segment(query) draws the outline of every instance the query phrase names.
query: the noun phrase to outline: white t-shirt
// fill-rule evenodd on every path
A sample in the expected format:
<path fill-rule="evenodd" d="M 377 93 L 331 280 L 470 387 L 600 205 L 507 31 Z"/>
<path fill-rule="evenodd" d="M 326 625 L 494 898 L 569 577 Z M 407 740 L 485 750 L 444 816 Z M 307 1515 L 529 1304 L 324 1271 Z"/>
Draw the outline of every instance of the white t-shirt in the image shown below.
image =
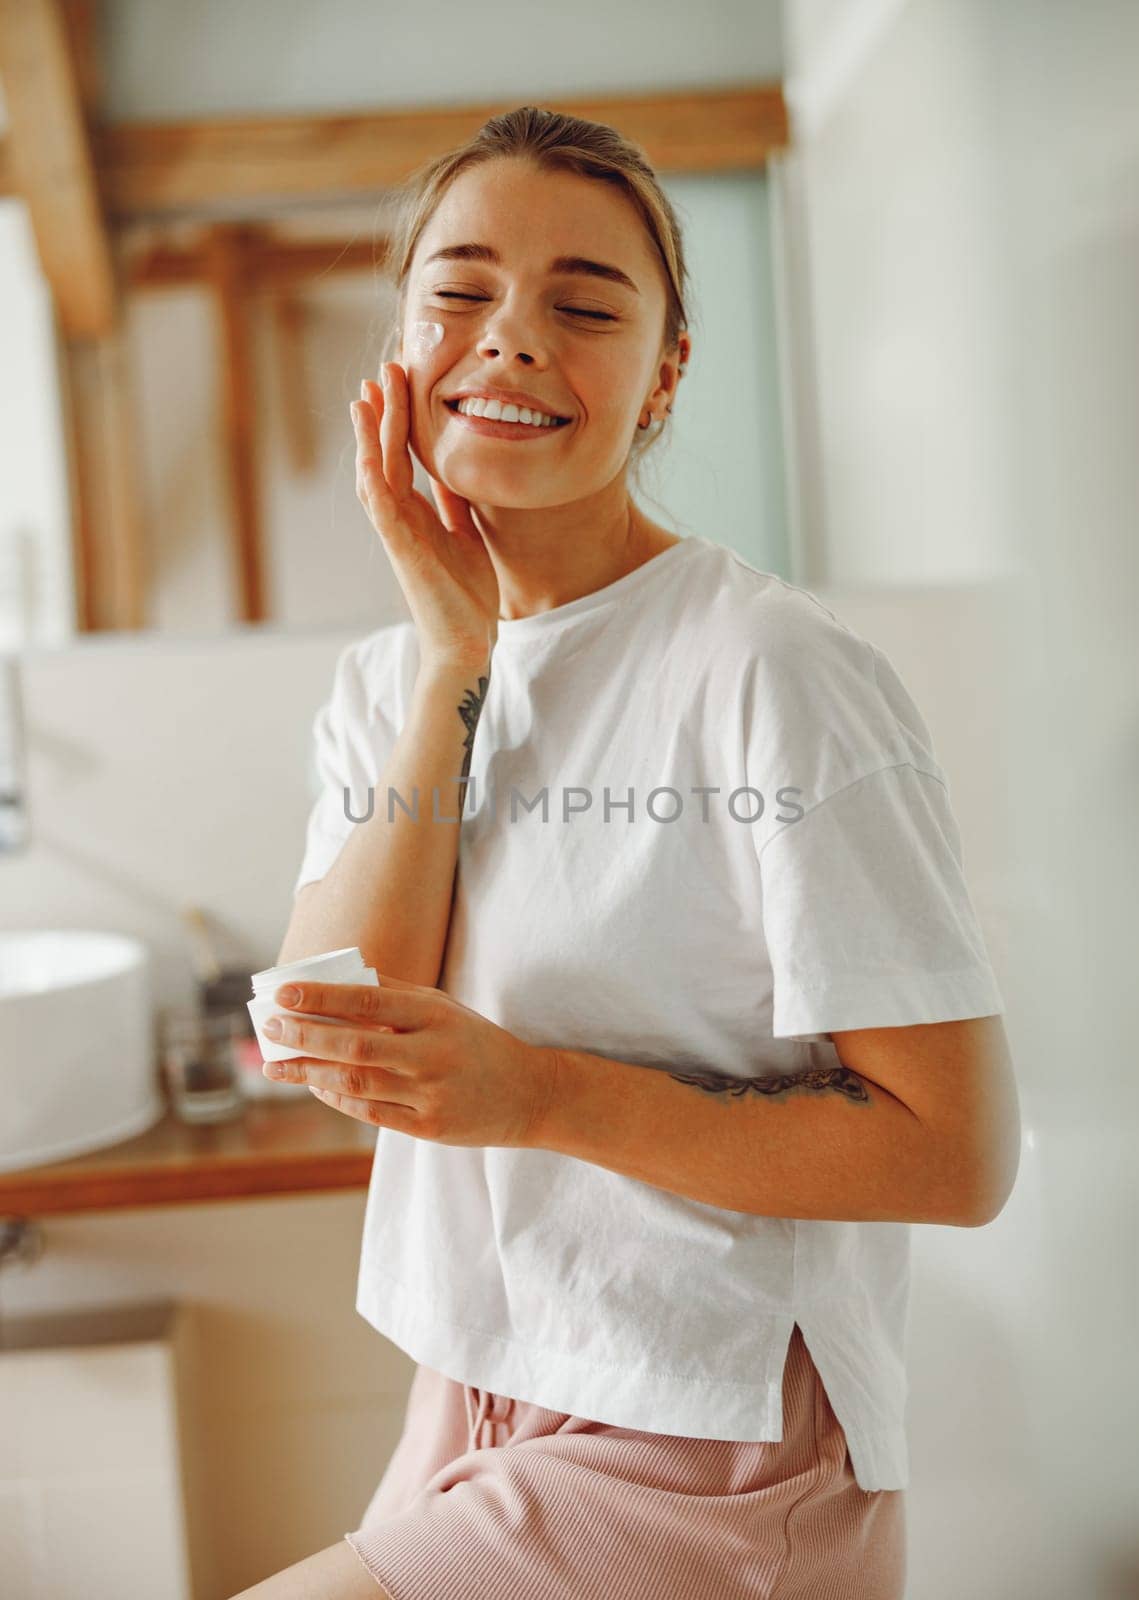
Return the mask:
<path fill-rule="evenodd" d="M 887 657 L 810 595 L 703 537 L 689 536 L 610 585 L 538 615 L 501 621 L 476 736 L 441 989 L 519 1036 L 658 1069 L 758 1076 L 840 1064 L 828 1031 L 962 1019 L 1005 1010 L 963 877 L 958 828 L 926 725 Z M 573 1157 L 538 1149 L 449 1147 L 381 1128 L 369 1187 L 356 1309 L 411 1357 L 457 1380 L 570 1414 L 658 1433 L 748 1441 L 781 1440 L 783 1359 L 797 1321 L 844 1432 L 861 1488 L 903 1489 L 909 1481 L 904 1420 L 910 1225 L 758 1216 L 697 1202 Z M 379 780 L 408 710 L 418 662 L 414 625 L 386 625 L 344 649 L 314 728 L 319 791 L 296 889 L 332 865 L 356 818 L 389 802 Z"/>

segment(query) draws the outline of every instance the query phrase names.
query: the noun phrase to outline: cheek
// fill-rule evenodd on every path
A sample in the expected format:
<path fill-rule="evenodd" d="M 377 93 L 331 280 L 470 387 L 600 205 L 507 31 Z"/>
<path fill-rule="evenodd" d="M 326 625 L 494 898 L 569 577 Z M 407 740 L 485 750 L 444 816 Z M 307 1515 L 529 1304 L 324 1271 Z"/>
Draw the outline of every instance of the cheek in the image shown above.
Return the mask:
<path fill-rule="evenodd" d="M 407 372 L 409 395 L 410 433 L 412 445 L 438 438 L 449 418 L 441 398 L 447 366 L 439 362 L 436 354 L 430 362 L 420 365 L 409 363 L 404 367 Z"/>
<path fill-rule="evenodd" d="M 631 381 L 629 362 L 615 357 L 610 359 L 598 361 L 587 374 L 583 373 L 578 391 L 581 395 L 589 413 L 595 418 L 603 418 L 607 426 L 623 425 L 626 418 L 635 415 L 642 390 Z"/>

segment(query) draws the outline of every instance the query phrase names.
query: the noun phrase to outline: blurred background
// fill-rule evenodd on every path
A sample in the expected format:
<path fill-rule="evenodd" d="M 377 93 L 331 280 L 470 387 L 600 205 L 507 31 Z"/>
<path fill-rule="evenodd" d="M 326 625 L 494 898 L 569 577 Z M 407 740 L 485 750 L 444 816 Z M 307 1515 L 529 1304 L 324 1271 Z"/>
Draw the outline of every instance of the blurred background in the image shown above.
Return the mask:
<path fill-rule="evenodd" d="M 355 1528 L 399 1434 L 412 1364 L 352 1309 L 370 1151 L 367 1130 L 312 1103 L 271 1102 L 245 1057 L 238 1113 L 194 1126 L 158 1063 L 160 1012 L 243 1004 L 249 975 L 277 958 L 312 797 L 311 726 L 342 645 L 409 613 L 355 494 L 349 403 L 377 367 L 395 300 L 383 260 L 394 186 L 498 111 L 529 102 L 605 120 L 641 143 L 679 211 L 694 283 L 690 376 L 647 473 L 644 507 L 667 527 L 717 540 L 821 599 L 893 660 L 929 722 L 961 827 L 967 876 L 1005 1000 L 1025 1134 L 1017 1189 L 987 1229 L 914 1228 L 910 1355 L 910 1600 L 1078 1600 L 1139 1595 L 1135 1449 L 1139 1087 L 1134 1069 L 1139 721 L 1139 6 L 1127 0 L 663 0 L 555 7 L 275 0 L 0 0 L 0 1569 L 5 1596 L 221 1600 Z"/>

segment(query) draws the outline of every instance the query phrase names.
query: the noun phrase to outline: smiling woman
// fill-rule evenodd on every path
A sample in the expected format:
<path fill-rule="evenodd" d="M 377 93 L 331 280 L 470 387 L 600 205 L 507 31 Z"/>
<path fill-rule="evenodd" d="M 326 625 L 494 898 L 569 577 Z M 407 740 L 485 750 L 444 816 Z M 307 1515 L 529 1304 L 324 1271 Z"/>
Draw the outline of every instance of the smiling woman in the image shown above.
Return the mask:
<path fill-rule="evenodd" d="M 391 256 L 399 291 L 392 359 L 354 408 L 359 494 L 404 591 L 412 617 L 346 647 L 314 729 L 321 780 L 280 962 L 356 943 L 381 987 L 319 986 L 280 1013 L 295 1072 L 331 1109 L 378 1127 L 356 1302 L 361 1315 L 418 1363 L 401 1440 L 346 1549 L 383 1591 L 420 1600 L 639 1593 L 699 1600 L 899 1600 L 904 1591 L 906 1223 L 976 1227 L 1004 1204 L 1015 1119 L 996 985 L 970 903 L 946 784 L 921 715 L 887 658 L 811 597 L 700 534 L 678 539 L 646 518 L 628 489 L 639 456 L 668 416 L 690 350 L 678 221 L 642 153 L 611 128 L 527 106 L 496 118 L 417 177 Z M 535 795 L 565 777 L 604 797 L 555 828 L 466 803 L 468 788 Z M 326 1551 L 249 1593 L 270 1600 L 301 1593 L 356 1594 L 344 1552 Z M 423 807 L 348 808 L 371 790 L 424 797 Z M 412 457 L 427 471 L 435 505 L 414 489 Z M 701 796 L 681 820 L 667 796 Z"/>

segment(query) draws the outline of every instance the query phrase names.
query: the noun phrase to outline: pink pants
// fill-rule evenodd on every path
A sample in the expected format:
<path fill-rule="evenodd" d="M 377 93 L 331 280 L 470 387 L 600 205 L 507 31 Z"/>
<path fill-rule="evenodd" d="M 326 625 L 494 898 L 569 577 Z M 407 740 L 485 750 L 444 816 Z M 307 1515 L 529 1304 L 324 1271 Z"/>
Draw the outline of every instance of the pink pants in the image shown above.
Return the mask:
<path fill-rule="evenodd" d="M 797 1325 L 793 1328 L 783 1379 L 783 1439 L 777 1443 L 706 1440 L 633 1430 L 542 1408 L 459 1383 L 419 1364 L 412 1384 L 402 1435 L 358 1530 L 345 1536 L 369 1572 L 395 1600 L 724 1600 L 904 1600 L 906 1555 L 904 1491 L 862 1491 L 855 1479 L 845 1438 Z"/>

